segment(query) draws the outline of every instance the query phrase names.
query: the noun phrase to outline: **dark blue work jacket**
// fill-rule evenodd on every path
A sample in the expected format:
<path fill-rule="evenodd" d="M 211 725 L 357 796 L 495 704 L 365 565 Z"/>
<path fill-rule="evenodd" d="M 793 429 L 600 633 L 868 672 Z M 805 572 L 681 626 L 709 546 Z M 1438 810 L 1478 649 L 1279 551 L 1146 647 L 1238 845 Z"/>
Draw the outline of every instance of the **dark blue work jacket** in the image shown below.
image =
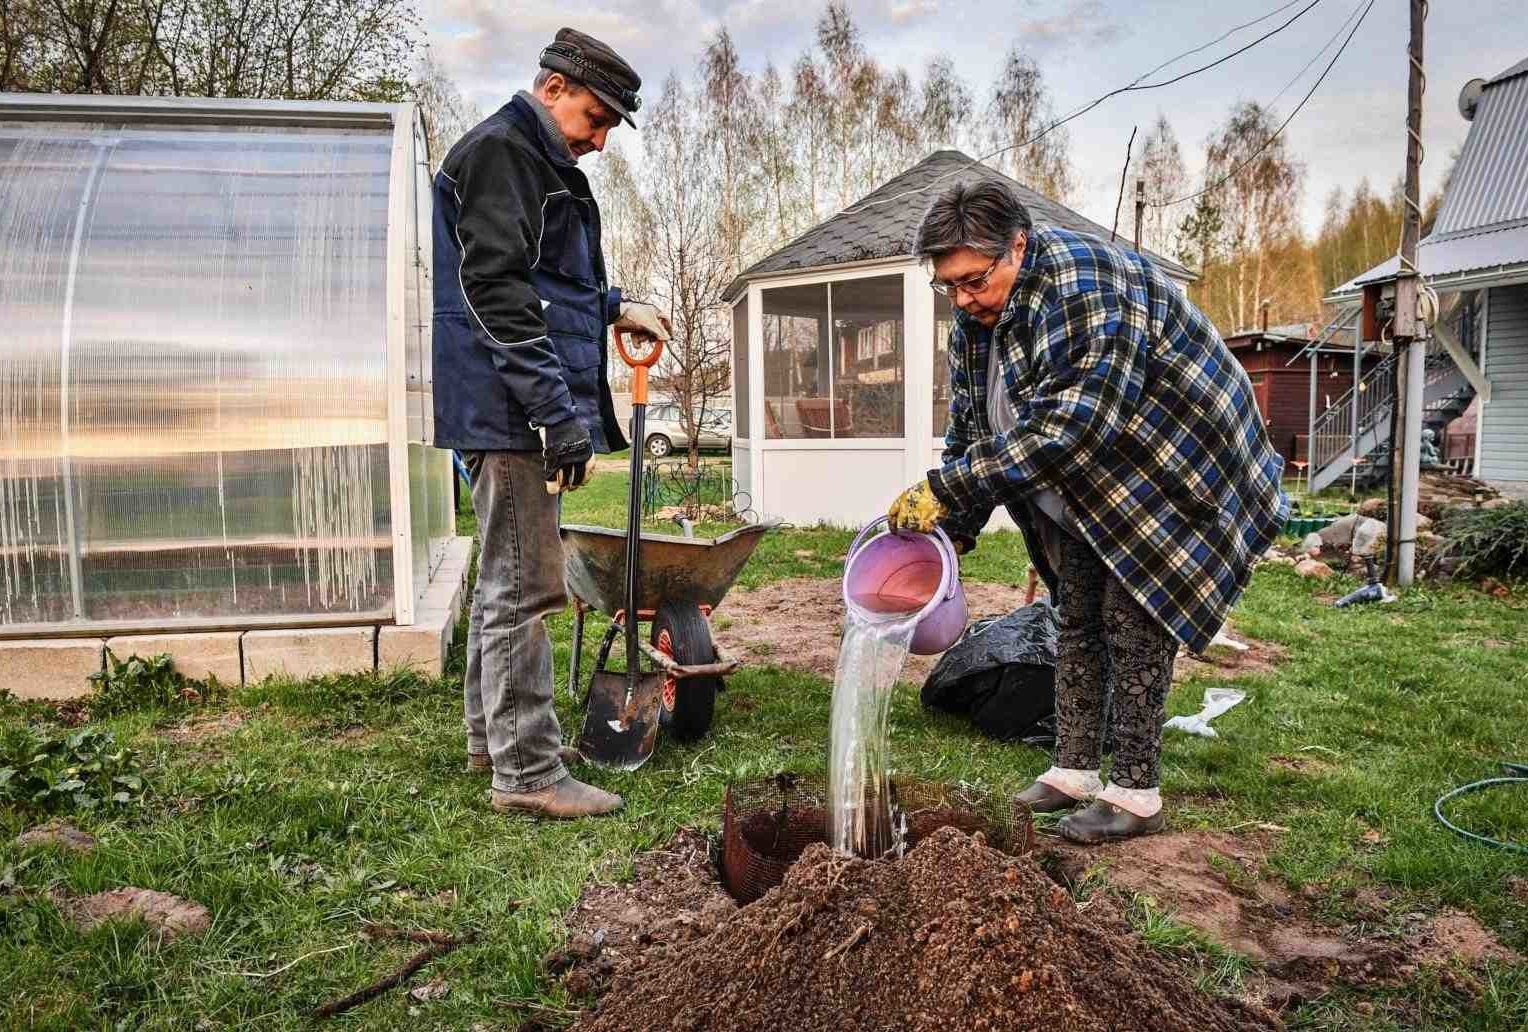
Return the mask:
<path fill-rule="evenodd" d="M 463 450 L 541 450 L 538 428 L 579 417 L 600 453 L 627 447 L 614 411 L 606 371 L 606 327 L 618 314 L 621 292 L 608 287 L 600 240 L 600 215 L 585 175 L 553 143 L 528 101 L 518 96 L 466 134 L 448 154 L 434 180 L 434 304 L 433 349 L 435 446 Z"/>

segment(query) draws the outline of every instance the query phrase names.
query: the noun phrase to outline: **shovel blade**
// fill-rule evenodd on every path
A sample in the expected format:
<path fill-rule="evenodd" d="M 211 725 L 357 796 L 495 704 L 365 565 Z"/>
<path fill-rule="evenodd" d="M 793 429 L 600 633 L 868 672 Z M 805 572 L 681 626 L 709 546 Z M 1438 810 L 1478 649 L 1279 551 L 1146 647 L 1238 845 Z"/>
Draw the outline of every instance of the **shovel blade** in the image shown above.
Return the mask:
<path fill-rule="evenodd" d="M 585 756 L 598 765 L 625 770 L 634 770 L 642 766 L 654 752 L 659 729 L 663 675 L 655 673 L 641 674 L 631 686 L 627 674 L 600 671 L 594 674 L 578 747 Z"/>

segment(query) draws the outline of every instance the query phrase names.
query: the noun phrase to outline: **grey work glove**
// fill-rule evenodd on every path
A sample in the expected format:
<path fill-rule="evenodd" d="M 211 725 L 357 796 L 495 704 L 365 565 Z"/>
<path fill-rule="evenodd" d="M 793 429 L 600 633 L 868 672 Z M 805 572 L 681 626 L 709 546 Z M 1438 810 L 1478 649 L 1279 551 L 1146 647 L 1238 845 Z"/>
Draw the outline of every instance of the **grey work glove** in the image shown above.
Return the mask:
<path fill-rule="evenodd" d="M 589 465 L 594 453 L 590 435 L 577 417 L 544 428 L 543 474 L 548 483 L 560 483 L 562 490 L 573 490 L 583 485 L 587 478 Z"/>

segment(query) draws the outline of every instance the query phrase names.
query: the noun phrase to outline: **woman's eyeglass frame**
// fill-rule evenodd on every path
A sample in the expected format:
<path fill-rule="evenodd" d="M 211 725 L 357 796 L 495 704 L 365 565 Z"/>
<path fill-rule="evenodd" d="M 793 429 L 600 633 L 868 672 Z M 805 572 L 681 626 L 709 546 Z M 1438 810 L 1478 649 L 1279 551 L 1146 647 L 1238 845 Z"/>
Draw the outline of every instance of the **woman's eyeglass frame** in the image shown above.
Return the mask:
<path fill-rule="evenodd" d="M 991 264 L 982 272 L 954 283 L 947 283 L 931 277 L 930 286 L 936 293 L 946 297 L 953 297 L 961 289 L 974 296 L 986 289 L 990 277 L 1006 255 L 1000 254 L 994 258 Z"/>

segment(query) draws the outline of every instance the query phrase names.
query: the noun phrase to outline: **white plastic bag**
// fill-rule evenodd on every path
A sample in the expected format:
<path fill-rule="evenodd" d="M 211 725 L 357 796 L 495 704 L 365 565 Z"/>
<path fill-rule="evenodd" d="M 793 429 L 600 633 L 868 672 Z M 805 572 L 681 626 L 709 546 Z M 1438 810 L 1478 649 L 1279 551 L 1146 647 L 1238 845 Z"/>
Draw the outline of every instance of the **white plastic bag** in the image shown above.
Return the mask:
<path fill-rule="evenodd" d="M 1244 700 L 1246 696 L 1245 692 L 1234 688 L 1217 686 L 1207 688 L 1203 698 L 1203 707 L 1197 714 L 1171 718 L 1164 725 L 1164 729 L 1173 728 L 1203 737 L 1216 738 L 1219 734 L 1209 725 L 1211 721 Z"/>

